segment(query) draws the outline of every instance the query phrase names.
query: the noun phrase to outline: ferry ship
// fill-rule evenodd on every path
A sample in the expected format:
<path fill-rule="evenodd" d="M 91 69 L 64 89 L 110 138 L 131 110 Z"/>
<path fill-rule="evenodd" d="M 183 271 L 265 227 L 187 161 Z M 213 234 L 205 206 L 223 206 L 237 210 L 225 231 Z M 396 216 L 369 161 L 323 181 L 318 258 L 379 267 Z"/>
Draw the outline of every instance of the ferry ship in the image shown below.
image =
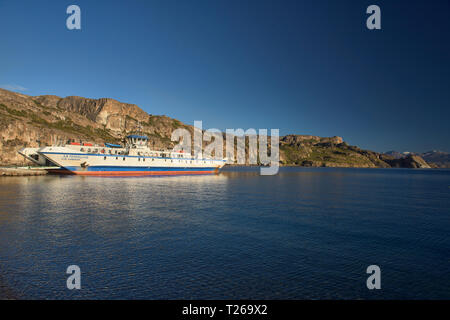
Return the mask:
<path fill-rule="evenodd" d="M 29 150 L 22 149 L 20 154 L 38 161 L 43 162 L 42 157 L 50 163 L 58 166 L 62 169 L 56 170 L 59 174 L 63 170 L 70 174 L 83 175 L 139 176 L 146 175 L 166 175 L 189 174 L 207 174 L 218 173 L 221 168 L 226 164 L 226 159 L 201 158 L 197 158 L 188 153 L 167 151 L 155 151 L 148 148 L 148 137 L 144 135 L 130 135 L 126 137 L 126 142 L 125 146 L 107 143 L 103 145 L 95 145 L 88 143 L 77 143 L 73 142 L 62 145 L 58 145 L 39 148 L 36 150 Z"/>

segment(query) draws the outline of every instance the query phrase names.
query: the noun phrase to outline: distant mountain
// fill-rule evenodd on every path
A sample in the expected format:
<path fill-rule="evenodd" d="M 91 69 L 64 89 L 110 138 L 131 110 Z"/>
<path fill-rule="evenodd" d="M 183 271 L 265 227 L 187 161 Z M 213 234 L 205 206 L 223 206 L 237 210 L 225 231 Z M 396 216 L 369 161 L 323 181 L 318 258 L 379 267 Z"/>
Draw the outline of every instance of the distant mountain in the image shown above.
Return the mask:
<path fill-rule="evenodd" d="M 439 151 L 431 151 L 420 154 L 422 155 L 420 156 L 434 167 L 443 168 L 450 168 L 450 153 Z"/>
<path fill-rule="evenodd" d="M 72 96 L 63 98 L 51 95 L 31 96 L 0 89 L 0 165 L 25 164 L 25 160 L 16 151 L 23 147 L 36 147 L 40 145 L 50 145 L 59 141 L 67 141 L 68 139 L 89 141 L 97 143 L 111 142 L 119 144 L 125 135 L 138 130 L 149 137 L 149 147 L 156 149 L 172 148 L 175 143 L 170 140 L 173 130 L 181 127 L 193 132 L 193 127 L 177 120 L 166 116 L 158 116 L 149 114 L 133 104 L 123 103 L 110 98 L 94 99 Z M 280 164 L 287 165 L 325 167 L 394 167 L 427 168 L 428 164 L 420 156 L 401 157 L 397 159 L 397 155 L 382 154 L 349 145 L 340 137 L 322 137 L 307 135 L 292 135 L 280 137 Z"/>
<path fill-rule="evenodd" d="M 429 152 L 421 153 L 406 152 L 390 151 L 386 152 L 383 154 L 392 157 L 396 159 L 403 159 L 409 156 L 419 156 L 428 163 L 431 167 L 436 168 L 450 168 L 450 153 L 439 151 L 434 150 Z"/>
<path fill-rule="evenodd" d="M 409 152 L 406 156 L 399 158 L 388 159 L 386 155 L 382 155 L 382 159 L 386 162 L 392 167 L 397 168 L 431 168 L 431 167 L 421 156 L 410 153 Z"/>
<path fill-rule="evenodd" d="M 399 159 L 405 156 L 403 153 L 396 151 L 387 151 L 389 152 L 385 152 L 384 154 L 392 157 L 396 159 Z"/>

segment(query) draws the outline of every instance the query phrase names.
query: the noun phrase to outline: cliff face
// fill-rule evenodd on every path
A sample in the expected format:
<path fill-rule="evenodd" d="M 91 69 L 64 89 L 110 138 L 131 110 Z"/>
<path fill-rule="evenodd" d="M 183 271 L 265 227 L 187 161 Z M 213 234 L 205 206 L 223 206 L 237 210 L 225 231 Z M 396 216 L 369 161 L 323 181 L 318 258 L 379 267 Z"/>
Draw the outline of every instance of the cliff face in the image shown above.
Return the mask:
<path fill-rule="evenodd" d="M 59 141 L 65 141 L 69 139 L 89 141 L 99 143 L 107 142 L 120 143 L 123 137 L 128 133 L 139 131 L 149 136 L 149 146 L 155 149 L 171 148 L 174 144 L 170 139 L 173 130 L 182 127 L 193 133 L 193 127 L 182 123 L 178 120 L 163 116 L 156 116 L 147 113 L 134 104 L 123 103 L 110 98 L 94 99 L 72 96 L 63 98 L 51 95 L 31 96 L 0 89 L 0 165 L 26 164 L 25 160 L 16 151 L 23 147 L 36 147 L 40 145 L 50 145 Z M 403 167 L 424 168 L 429 165 L 419 157 L 398 161 L 393 157 L 362 149 L 349 145 L 340 137 L 331 137 L 327 138 L 308 135 L 288 135 L 280 138 L 280 163 L 288 165 L 338 167 Z"/>
<path fill-rule="evenodd" d="M 106 98 L 98 99 L 90 99 L 79 97 L 68 97 L 64 98 L 48 95 L 39 96 L 35 97 L 0 89 L 0 165 L 26 164 L 25 160 L 16 151 L 23 147 L 36 147 L 40 145 L 50 145 L 58 141 L 65 141 L 69 139 L 90 141 L 99 143 L 104 142 L 120 143 L 126 133 L 140 131 L 148 135 L 151 147 L 160 150 L 174 145 L 170 140 L 172 131 L 176 128 L 183 127 L 192 132 L 192 126 L 186 125 L 177 120 L 164 116 L 157 116 L 148 114 L 137 106 L 132 104 L 122 103 L 113 99 Z"/>
<path fill-rule="evenodd" d="M 123 131 L 127 132 L 138 129 L 139 125 L 141 126 L 143 131 L 147 131 L 151 134 L 161 135 L 163 137 L 169 137 L 174 127 L 184 126 L 190 130 L 192 126 L 186 126 L 177 120 L 163 116 L 152 116 L 147 113 L 134 104 L 123 103 L 110 98 L 92 99 L 74 96 L 70 96 L 65 98 L 60 98 L 56 96 L 47 96 L 35 96 L 33 100 L 42 106 L 53 108 L 57 110 L 77 115 L 77 121 L 90 120 L 91 124 L 105 130 L 110 130 L 113 134 L 120 135 Z"/>

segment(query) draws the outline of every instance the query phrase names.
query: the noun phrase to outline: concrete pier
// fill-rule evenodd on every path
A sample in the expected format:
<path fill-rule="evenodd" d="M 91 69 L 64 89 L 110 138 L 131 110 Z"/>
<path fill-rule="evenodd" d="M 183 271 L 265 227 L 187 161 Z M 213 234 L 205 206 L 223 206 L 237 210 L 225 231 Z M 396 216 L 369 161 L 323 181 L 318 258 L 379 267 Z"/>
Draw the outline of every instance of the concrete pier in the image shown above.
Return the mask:
<path fill-rule="evenodd" d="M 36 176 L 45 175 L 49 172 L 44 169 L 29 167 L 6 168 L 1 168 L 0 166 L 0 176 Z"/>

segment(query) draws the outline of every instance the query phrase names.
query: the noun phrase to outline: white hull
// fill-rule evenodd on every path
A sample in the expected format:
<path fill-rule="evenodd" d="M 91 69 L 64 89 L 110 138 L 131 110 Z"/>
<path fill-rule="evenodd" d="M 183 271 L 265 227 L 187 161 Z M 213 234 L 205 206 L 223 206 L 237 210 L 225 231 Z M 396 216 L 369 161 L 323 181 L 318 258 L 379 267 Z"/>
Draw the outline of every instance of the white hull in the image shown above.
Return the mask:
<path fill-rule="evenodd" d="M 126 149 L 120 149 L 100 147 L 90 147 L 91 153 L 86 152 L 86 147 L 68 145 L 64 146 L 59 146 L 45 147 L 38 150 L 38 153 L 54 163 L 75 174 L 90 175 L 148 175 L 171 174 L 196 174 L 215 173 L 226 164 L 226 159 L 196 159 L 189 155 L 181 153 L 175 153 L 161 152 L 146 150 L 133 150 L 127 154 L 115 154 L 115 152 L 121 152 Z"/>

